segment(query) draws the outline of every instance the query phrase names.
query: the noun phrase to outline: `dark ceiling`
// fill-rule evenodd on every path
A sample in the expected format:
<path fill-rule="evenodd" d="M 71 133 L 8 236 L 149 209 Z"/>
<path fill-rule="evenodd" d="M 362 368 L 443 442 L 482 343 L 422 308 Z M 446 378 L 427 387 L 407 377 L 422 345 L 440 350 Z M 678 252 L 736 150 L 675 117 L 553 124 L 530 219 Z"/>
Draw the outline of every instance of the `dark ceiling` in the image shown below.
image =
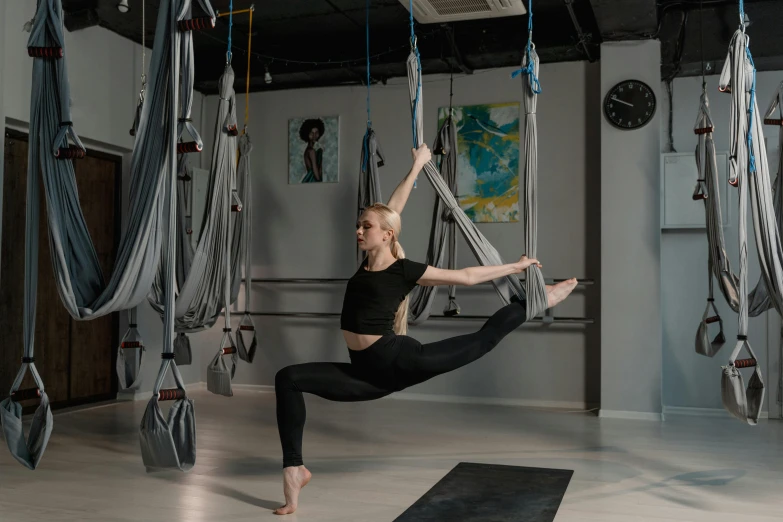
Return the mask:
<path fill-rule="evenodd" d="M 600 44 L 605 41 L 658 38 L 662 47 L 661 77 L 701 74 L 702 52 L 712 74 L 722 66 L 731 36 L 739 21 L 737 1 L 719 0 L 534 0 L 534 40 L 542 63 L 600 59 Z M 366 83 L 366 0 L 234 0 L 234 10 L 246 9 L 255 3 L 252 31 L 251 91 Z M 519 65 L 527 37 L 527 15 L 442 24 L 416 24 L 423 73 L 468 73 L 481 69 Z M 371 0 L 369 15 L 372 83 L 406 75 L 405 63 L 409 50 L 408 10 L 397 0 Z M 63 0 L 68 31 L 99 25 L 141 44 L 141 0 L 128 0 L 131 10 L 123 14 L 116 9 L 117 0 Z M 783 3 L 779 0 L 745 0 L 753 55 L 758 69 L 783 69 L 783 32 L 776 27 L 783 18 Z M 228 18 L 219 18 L 215 29 L 194 32 L 196 59 L 196 89 L 206 94 L 214 94 L 225 62 L 228 33 Z M 240 14 L 233 17 L 233 66 L 237 78 L 236 89 L 244 92 L 247 61 L 248 15 Z M 158 0 L 146 0 L 146 45 L 152 47 Z M 227 13 L 229 0 L 212 0 L 213 9 Z M 267 67 L 273 82 L 263 81 Z"/>

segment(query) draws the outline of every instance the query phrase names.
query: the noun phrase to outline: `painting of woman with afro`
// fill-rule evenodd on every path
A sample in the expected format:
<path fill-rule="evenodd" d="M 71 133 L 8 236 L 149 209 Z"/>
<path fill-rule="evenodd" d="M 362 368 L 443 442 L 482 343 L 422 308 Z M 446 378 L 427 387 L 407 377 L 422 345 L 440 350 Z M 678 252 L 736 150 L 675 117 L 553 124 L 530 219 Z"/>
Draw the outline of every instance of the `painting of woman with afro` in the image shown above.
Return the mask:
<path fill-rule="evenodd" d="M 296 118 L 289 120 L 289 184 L 315 183 L 326 182 L 337 182 L 338 136 L 339 132 L 338 117 L 317 117 L 315 118 Z"/>

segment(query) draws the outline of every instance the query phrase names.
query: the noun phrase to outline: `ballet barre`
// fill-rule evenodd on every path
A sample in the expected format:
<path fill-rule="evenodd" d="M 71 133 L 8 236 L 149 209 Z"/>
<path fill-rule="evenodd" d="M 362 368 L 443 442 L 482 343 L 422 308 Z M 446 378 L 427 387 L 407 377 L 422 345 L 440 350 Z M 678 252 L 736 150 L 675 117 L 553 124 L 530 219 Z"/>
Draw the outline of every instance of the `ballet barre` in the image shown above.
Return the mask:
<path fill-rule="evenodd" d="M 251 283 L 273 283 L 296 284 L 334 284 L 347 283 L 349 279 L 345 278 L 251 278 Z M 576 286 L 587 286 L 596 284 L 593 279 L 579 279 Z M 556 284 L 567 279 L 546 279 L 545 284 Z M 479 283 L 485 285 L 491 284 L 491 282 Z M 521 284 L 525 282 L 525 279 L 520 279 Z M 242 282 L 247 282 L 243 277 Z"/>
<path fill-rule="evenodd" d="M 286 317 L 303 318 L 339 318 L 342 314 L 329 312 L 248 312 L 249 315 L 254 316 Z M 591 318 L 575 317 L 557 317 L 549 315 L 542 317 L 537 317 L 527 322 L 546 323 L 571 324 L 594 324 L 595 320 Z M 487 320 L 491 316 L 485 315 L 479 315 L 459 314 L 451 316 L 439 314 L 430 314 L 428 320 L 438 320 L 445 319 L 450 320 L 454 319 L 471 320 Z M 237 314 L 242 312 L 233 312 Z"/>

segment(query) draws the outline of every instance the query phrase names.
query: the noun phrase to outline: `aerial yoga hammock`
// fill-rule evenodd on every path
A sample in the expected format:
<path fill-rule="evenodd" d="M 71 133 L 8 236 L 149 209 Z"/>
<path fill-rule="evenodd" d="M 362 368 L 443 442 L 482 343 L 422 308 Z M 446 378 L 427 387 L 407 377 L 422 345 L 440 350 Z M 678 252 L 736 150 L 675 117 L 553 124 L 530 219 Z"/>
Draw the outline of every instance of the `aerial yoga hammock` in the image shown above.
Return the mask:
<path fill-rule="evenodd" d="M 757 424 L 763 403 L 765 388 L 759 362 L 748 341 L 748 317 L 772 307 L 780 314 L 783 310 L 783 251 L 780 240 L 780 174 L 776 180 L 774 200 L 764 142 L 762 121 L 758 115 L 755 70 L 745 31 L 744 2 L 739 0 L 740 27 L 734 34 L 720 80 L 720 91 L 731 94 L 730 184 L 739 189 L 739 237 L 740 271 L 738 277 L 733 274 L 725 254 L 720 222 L 717 170 L 711 134 L 714 127 L 710 119 L 706 94 L 703 94 L 696 131 L 700 136 L 697 157 L 699 164 L 699 181 L 693 197 L 706 203 L 710 268 L 731 308 L 739 312 L 737 341 L 727 364 L 722 369 L 721 391 L 724 408 L 737 418 L 752 425 Z M 747 290 L 747 210 L 748 184 L 750 188 L 752 214 L 762 279 L 749 296 Z M 713 356 L 720 348 L 720 338 L 712 342 L 706 334 L 706 324 L 717 321 L 712 317 L 704 317 L 697 336 L 697 352 Z M 746 389 L 740 368 L 755 368 Z M 744 347 L 751 357 L 744 359 L 737 358 Z M 768 120 L 778 103 L 773 100 L 767 115 Z"/>
<path fill-rule="evenodd" d="M 184 158 L 180 158 L 183 186 L 179 192 L 177 243 L 182 252 L 177 259 L 177 286 L 179 293 L 176 303 L 176 327 L 178 334 L 174 345 L 175 359 L 178 364 L 191 362 L 190 344 L 185 332 L 199 331 L 214 326 L 222 310 L 226 311 L 224 330 L 218 353 L 208 367 L 207 382 L 209 391 L 231 396 L 231 380 L 234 374 L 238 356 L 248 361 L 254 353 L 254 337 L 238 346 L 233 342 L 230 319 L 230 304 L 236 300 L 241 280 L 240 266 L 241 252 L 247 252 L 248 228 L 248 206 L 241 203 L 249 200 L 249 143 L 246 138 L 241 148 L 246 152 L 240 159 L 240 176 L 237 180 L 236 152 L 237 128 L 235 109 L 234 76 L 229 52 L 224 72 L 219 83 L 220 97 L 215 128 L 215 142 L 207 192 L 209 196 L 197 249 L 193 253 L 188 234 L 190 227 L 184 205 L 184 185 L 190 177 L 184 165 Z M 163 295 L 160 282 L 162 278 L 160 272 L 150 296 L 151 305 L 162 315 L 164 310 L 160 303 Z M 188 96 L 183 102 L 184 121 L 188 119 L 192 100 Z M 238 332 L 250 332 L 247 327 L 252 327 L 245 316 Z M 228 368 L 222 355 L 232 355 Z M 189 44 L 191 39 L 184 37 L 184 44 Z"/>
<path fill-rule="evenodd" d="M 442 269 L 447 237 L 449 241 L 449 269 L 456 269 L 456 224 L 451 212 L 444 209 L 444 201 L 438 197 L 434 203 L 428 249 L 425 263 Z M 433 154 L 441 155 L 440 172 L 451 194 L 456 198 L 457 192 L 457 131 L 453 116 L 452 106 L 453 88 L 453 75 L 452 73 L 448 114 L 439 131 L 433 146 Z M 410 294 L 409 309 L 409 324 L 418 324 L 429 318 L 431 307 L 437 292 L 437 286 L 416 286 Z M 448 302 L 443 315 L 451 316 L 458 315 L 461 309 L 456 301 L 456 286 L 450 284 L 448 292 Z"/>
<path fill-rule="evenodd" d="M 245 103 L 245 115 L 243 131 L 239 139 L 239 159 L 237 169 L 237 177 L 239 181 L 241 197 L 245 204 L 241 216 L 241 233 L 242 249 L 240 254 L 244 263 L 245 294 L 244 301 L 244 313 L 236 331 L 237 348 L 239 357 L 247 362 L 252 363 L 254 359 L 257 347 L 257 336 L 254 323 L 249 312 L 251 297 L 252 276 L 250 263 L 252 232 L 252 200 L 250 152 L 254 149 L 247 130 L 249 119 L 249 101 L 252 29 L 254 7 L 249 7 L 249 20 Z"/>
<path fill-rule="evenodd" d="M 138 390 L 141 384 L 141 373 L 143 357 L 145 350 L 144 342 L 138 330 L 137 321 L 137 310 L 135 307 L 128 310 L 129 323 L 127 331 L 123 336 L 117 351 L 116 370 L 118 378 L 118 383 L 120 390 Z M 142 42 L 141 85 L 136 109 L 134 113 L 134 121 L 129 133 L 135 137 L 138 130 L 144 101 L 147 81 L 145 65 L 146 59 L 146 0 L 141 0 L 142 8 Z"/>
<path fill-rule="evenodd" d="M 526 132 L 523 205 L 526 217 L 525 256 L 536 258 L 537 226 L 536 219 L 537 131 L 535 115 L 536 96 L 540 91 L 538 79 L 538 58 L 532 43 L 532 0 L 530 0 L 529 19 L 529 38 L 519 72 L 523 73 L 524 104 L 526 111 Z M 423 167 L 426 176 L 455 222 L 480 265 L 497 265 L 504 263 L 497 251 L 480 232 L 461 208 L 434 163 L 430 161 Z M 517 276 L 508 276 L 491 281 L 504 304 L 509 304 L 513 296 L 526 299 L 527 320 L 534 318 L 547 309 L 547 298 L 545 282 L 539 268 L 534 265 L 527 269 L 524 289 Z M 412 0 L 409 4 L 411 36 L 411 51 L 407 60 L 409 91 L 412 116 L 413 144 L 416 149 L 423 143 L 423 104 L 420 60 L 414 28 Z"/>
<path fill-rule="evenodd" d="M 196 454 L 195 418 L 193 401 L 187 397 L 183 381 L 175 363 L 173 350 L 175 315 L 177 199 L 177 152 L 201 149 L 201 144 L 195 129 L 189 128 L 191 135 L 198 140 L 194 143 L 177 144 L 177 140 L 182 131 L 181 123 L 176 127 L 178 107 L 176 89 L 169 92 L 172 101 L 166 108 L 166 117 L 160 118 L 165 122 L 167 133 L 160 141 L 166 156 L 165 200 L 166 247 L 163 253 L 165 271 L 163 280 L 165 300 L 164 335 L 161 365 L 153 389 L 153 395 L 142 417 L 139 433 L 139 438 L 143 462 L 147 470 L 160 469 L 188 470 L 194 465 Z M 208 0 L 198 0 L 207 17 L 191 19 L 191 0 L 161 0 L 152 63 L 161 67 L 150 66 L 153 88 L 159 81 L 164 87 L 177 86 L 186 91 L 193 89 L 193 60 L 187 56 L 193 51 L 190 45 L 182 42 L 182 32 L 214 24 L 215 17 Z M 163 381 L 170 367 L 177 387 L 172 389 L 162 389 Z M 167 419 L 163 417 L 159 401 L 174 400 Z M 145 123 L 150 102 L 146 99 L 142 112 L 142 129 Z M 171 66 L 180 63 L 179 54 L 184 51 L 181 83 L 179 68 Z M 151 269 L 154 277 L 158 276 L 156 263 Z M 185 91 L 182 99 L 188 99 Z"/>
<path fill-rule="evenodd" d="M 130 203 L 128 225 L 120 243 L 118 257 L 108 283 L 104 280 L 80 207 L 71 158 L 85 157 L 85 149 L 74 130 L 70 117 L 70 100 L 63 32 L 63 13 L 61 0 L 39 0 L 28 45 L 28 54 L 34 58 L 31 103 L 27 199 L 24 332 L 25 344 L 23 364 L 11 389 L 10 397 L 0 404 L 0 417 L 10 451 L 17 460 L 32 470 L 38 465 L 52 431 L 52 418 L 48 398 L 34 363 L 34 337 L 38 263 L 39 177 L 44 183 L 53 267 L 60 297 L 71 316 L 78 320 L 88 320 L 135 306 L 143 300 L 152 283 L 161 252 L 161 223 L 164 219 L 166 180 L 173 179 L 175 140 L 173 123 L 176 119 L 176 93 L 169 87 L 178 85 L 174 40 L 168 33 L 177 7 L 182 18 L 189 10 L 190 0 L 180 0 L 176 6 L 165 0 L 161 6 L 151 67 L 150 94 L 143 106 L 131 161 Z M 41 400 L 31 428 L 29 440 L 25 441 L 21 420 L 21 406 L 17 403 L 24 398 L 37 397 Z M 192 404 L 184 396 L 184 386 L 175 367 L 174 374 L 183 396 L 175 407 L 180 413 L 173 415 L 193 424 Z M 173 333 L 173 292 L 168 292 L 164 352 L 170 350 Z M 36 389 L 18 390 L 28 368 L 35 379 Z M 211 14 L 211 6 L 204 0 L 201 5 Z M 186 438 L 175 432 L 181 446 Z M 160 382 L 165 374 L 166 363 L 161 371 Z M 150 125 L 153 120 L 162 124 Z"/>

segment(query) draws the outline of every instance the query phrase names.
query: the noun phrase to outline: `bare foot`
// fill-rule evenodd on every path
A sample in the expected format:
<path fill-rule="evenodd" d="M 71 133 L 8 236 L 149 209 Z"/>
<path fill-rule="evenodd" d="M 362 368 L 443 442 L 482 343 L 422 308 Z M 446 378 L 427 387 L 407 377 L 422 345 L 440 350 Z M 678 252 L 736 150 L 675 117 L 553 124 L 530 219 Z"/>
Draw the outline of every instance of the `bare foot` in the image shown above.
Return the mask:
<path fill-rule="evenodd" d="M 293 466 L 285 467 L 283 471 L 284 493 L 286 503 L 273 512 L 278 515 L 284 515 L 294 513 L 297 508 L 298 498 L 301 489 L 309 482 L 312 477 L 312 473 L 303 466 Z"/>
<path fill-rule="evenodd" d="M 547 285 L 546 288 L 548 299 L 548 309 L 563 301 L 573 290 L 576 286 L 578 282 L 576 278 L 572 278 L 565 281 L 563 281 L 554 285 Z"/>

